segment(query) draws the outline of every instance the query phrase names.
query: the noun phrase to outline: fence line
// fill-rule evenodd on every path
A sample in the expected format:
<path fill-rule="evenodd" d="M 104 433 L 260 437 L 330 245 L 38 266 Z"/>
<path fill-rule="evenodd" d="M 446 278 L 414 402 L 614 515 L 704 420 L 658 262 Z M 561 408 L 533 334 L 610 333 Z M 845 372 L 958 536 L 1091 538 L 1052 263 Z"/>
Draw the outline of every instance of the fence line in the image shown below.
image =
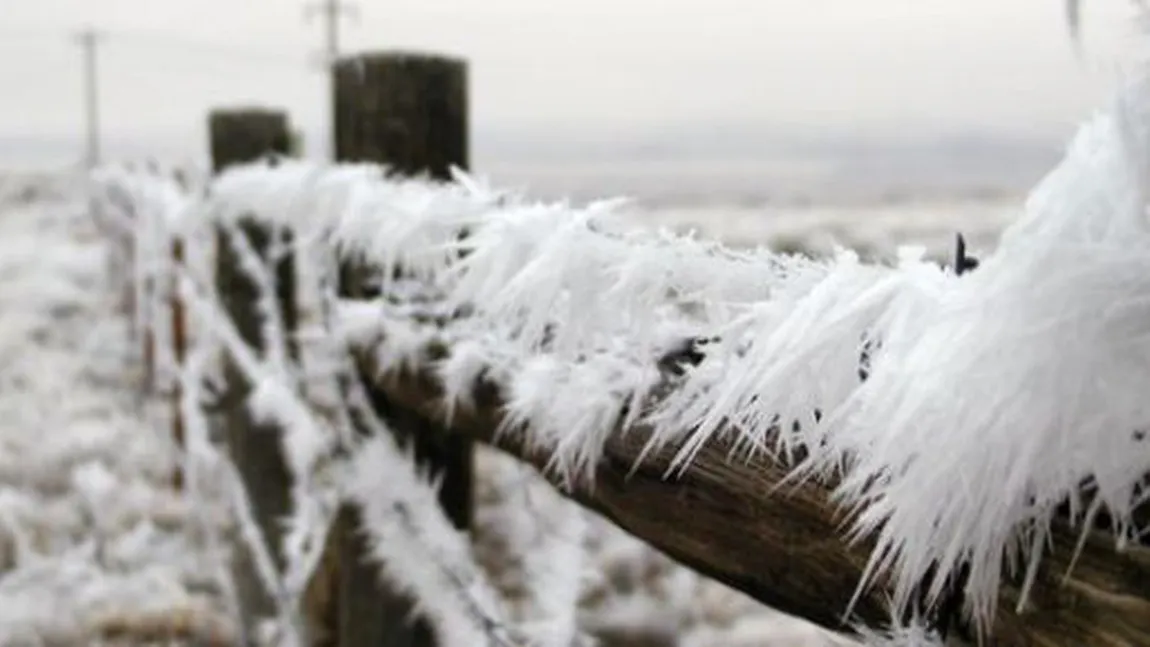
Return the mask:
<path fill-rule="evenodd" d="M 1038 188 L 1025 216 L 1005 234 L 998 252 L 964 276 L 908 255 L 895 267 L 864 265 L 847 253 L 827 262 L 760 252 L 735 252 L 687 239 L 627 230 L 615 216 L 618 205 L 538 205 L 493 190 L 461 173 L 447 185 L 385 177 L 384 168 L 368 164 L 317 166 L 289 161 L 232 169 L 213 182 L 205 199 L 186 198 L 181 217 L 226 231 L 243 222 L 291 232 L 297 264 L 314 248 L 364 266 L 354 275 L 374 277 L 370 298 L 342 302 L 326 341 L 357 347 L 357 359 L 389 406 L 436 422 L 421 434 L 480 439 L 528 461 L 574 497 L 674 556 L 770 604 L 839 630 L 849 609 L 868 626 L 919 621 L 944 631 L 986 632 L 1002 644 L 1143 644 L 1150 635 L 1150 551 L 1136 542 L 1114 551 L 1093 521 L 1101 509 L 1117 521 L 1118 540 L 1127 542 L 1145 525 L 1147 461 L 1140 409 L 1130 407 L 1150 369 L 1120 365 L 1122 378 L 1095 394 L 1081 376 L 1097 374 L 1097 358 L 1144 350 L 1140 327 L 1106 307 L 1117 299 L 1138 305 L 1150 292 L 1144 245 L 1150 242 L 1134 200 L 1150 148 L 1129 147 L 1130 132 L 1150 136 L 1150 115 L 1111 112 L 1088 124 L 1060 167 Z M 279 334 L 266 316 L 259 340 L 245 342 L 193 292 L 192 297 L 255 389 L 255 406 L 280 423 L 292 481 L 294 523 L 326 492 L 317 484 L 318 464 L 357 450 L 363 424 L 326 423 L 308 408 L 278 350 L 254 350 Z M 426 506 L 412 528 L 438 528 L 426 582 L 396 578 L 418 594 L 434 591 L 436 629 L 505 645 L 503 613 L 487 596 L 438 506 Z M 272 297 L 258 261 L 243 253 L 254 290 L 247 304 Z M 365 398 L 344 389 L 347 416 L 372 419 Z M 317 550 L 303 542 L 287 561 L 311 573 Z M 1148 103 L 1150 88 L 1136 85 L 1114 111 Z M 1070 247 L 1080 252 L 1077 266 L 1051 264 Z M 332 518 L 320 512 L 308 532 L 326 534 Z M 311 280 L 332 280 L 331 268 L 300 269 Z M 412 529 L 407 548 L 419 552 L 424 534 Z M 393 439 L 374 434 L 391 457 Z M 374 542 L 387 542 L 368 524 Z"/>
<path fill-rule="evenodd" d="M 489 381 L 506 374 L 498 367 L 471 366 L 472 376 L 488 375 L 473 394 L 474 384 L 462 384 L 478 408 L 455 403 L 462 385 L 442 383 L 449 375 L 434 362 L 462 359 L 444 341 L 429 343 L 438 336 L 467 347 L 468 335 L 456 336 L 450 328 L 419 331 L 419 322 L 445 322 L 452 317 L 418 300 L 395 306 L 398 313 L 380 323 L 383 313 L 373 306 L 374 323 L 388 343 L 365 347 L 365 362 L 374 357 L 408 358 L 421 367 L 414 375 L 393 366 L 387 378 L 374 382 L 392 401 L 445 425 L 451 410 L 451 428 L 497 446 L 537 465 L 579 500 L 607 514 L 617 523 L 690 565 L 714 575 L 773 606 L 834 628 L 842 628 L 840 616 L 866 566 L 869 545 L 850 547 L 835 532 L 844 520 L 833 504 L 832 486 L 808 483 L 792 493 L 772 491 L 787 475 L 787 463 L 776 463 L 760 455 L 749 463 L 728 460 L 734 446 L 720 439 L 707 444 L 680 476 L 666 479 L 681 444 L 670 444 L 649 453 L 645 442 L 651 439 L 637 428 L 609 436 L 600 458 L 595 461 L 594 486 L 565 478 L 555 468 L 554 455 L 529 437 L 496 432 L 508 429 L 506 409 L 515 410 L 516 403 L 502 402 Z M 1150 563 L 1143 548 L 1115 554 L 1097 535 L 1088 541 L 1067 582 L 1056 580 L 1070 564 L 1077 538 L 1066 526 L 1053 534 L 1054 550 L 1048 556 L 1026 614 L 1017 615 L 1012 608 L 1021 595 L 1020 582 L 1008 578 L 999 590 L 1000 602 L 992 633 L 1006 645 L 1046 639 L 1047 644 L 1091 643 L 1099 632 L 1141 637 L 1147 629 L 1138 608 L 1147 598 L 1144 586 Z M 854 605 L 856 618 L 874 626 L 888 620 L 884 588 L 877 587 Z M 346 303 L 341 327 L 369 339 L 363 312 Z M 707 503 L 707 509 L 688 509 L 683 502 Z M 456 322 L 467 331 L 466 319 Z"/>

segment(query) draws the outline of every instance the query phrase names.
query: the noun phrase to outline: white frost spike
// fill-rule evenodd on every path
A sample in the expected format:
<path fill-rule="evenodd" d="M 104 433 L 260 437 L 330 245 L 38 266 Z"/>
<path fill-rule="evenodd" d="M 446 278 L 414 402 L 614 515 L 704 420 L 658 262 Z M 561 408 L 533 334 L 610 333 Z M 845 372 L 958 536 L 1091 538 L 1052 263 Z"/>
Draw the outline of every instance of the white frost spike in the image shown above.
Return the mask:
<path fill-rule="evenodd" d="M 384 312 L 378 303 L 349 300 L 340 300 L 337 305 L 337 327 L 333 334 L 349 346 L 355 349 L 369 348 L 380 341 L 384 333 Z"/>
<path fill-rule="evenodd" d="M 868 647 L 947 647 L 947 643 L 934 631 L 928 628 L 927 623 L 918 618 L 914 618 L 909 624 L 900 624 L 883 631 L 877 631 L 872 628 L 858 625 L 854 627 L 863 646 Z"/>
<path fill-rule="evenodd" d="M 508 388 L 506 408 L 508 413 L 501 433 L 508 433 L 522 425 L 528 426 L 529 438 L 533 438 L 535 429 L 530 426 L 537 425 L 547 417 L 547 409 L 555 399 L 553 395 L 554 386 L 560 381 L 565 367 L 552 355 L 539 355 L 530 358 L 514 373 Z"/>
<path fill-rule="evenodd" d="M 913 588 L 932 563 L 938 563 L 937 575 L 927 583 L 931 597 L 939 595 L 945 578 L 966 561 L 970 566 L 968 598 L 978 624 L 986 629 L 993 615 L 1004 559 L 1039 560 L 1030 542 L 1040 546 L 1055 505 L 1077 493 L 1080 483 L 1090 477 L 1098 484 L 1098 495 L 1121 524 L 1129 524 L 1134 503 L 1132 487 L 1150 470 L 1150 451 L 1132 435 L 1150 421 L 1143 385 L 1150 383 L 1150 259 L 1142 171 L 1147 167 L 1146 114 L 1121 111 L 1127 103 L 1144 106 L 1150 98 L 1144 78 L 1137 81 L 1116 108 L 1118 116 L 1103 114 L 1083 128 L 1064 162 L 1042 183 L 1029 204 L 1028 216 L 1004 235 L 999 251 L 945 292 L 933 315 L 921 314 L 922 334 L 888 338 L 869 383 L 857 393 L 856 410 L 836 431 L 859 452 L 839 492 L 847 501 L 870 502 L 858 518 L 856 532 L 878 537 L 867 579 L 892 566 L 897 607 L 906 608 Z M 1136 132 L 1142 141 L 1123 141 Z"/>
<path fill-rule="evenodd" d="M 539 619 L 529 628 L 523 628 L 534 639 L 533 644 L 543 647 L 567 647 L 583 644 L 577 621 L 583 572 L 585 565 L 583 540 L 587 527 L 582 511 L 571 502 L 563 501 L 557 505 L 550 523 L 539 531 L 547 534 L 549 539 L 543 549 L 530 552 L 524 557 L 528 583 L 534 590 L 534 598 L 541 607 Z"/>
<path fill-rule="evenodd" d="M 396 318 L 386 321 L 386 333 L 383 340 L 375 349 L 375 360 L 378 367 L 387 371 L 418 368 L 428 343 L 435 339 L 435 332 L 433 328 L 415 325 L 405 320 Z"/>
<path fill-rule="evenodd" d="M 450 424 L 458 407 L 470 408 L 474 406 L 473 390 L 484 371 L 491 363 L 490 353 L 478 342 L 471 340 L 463 340 L 451 345 L 450 355 L 437 366 L 437 371 L 444 390 L 444 400 L 447 406 L 446 417 Z"/>
<path fill-rule="evenodd" d="M 331 448 L 333 436 L 317 425 L 315 418 L 306 409 L 298 394 L 286 387 L 281 379 L 266 378 L 260 381 L 250 395 L 247 404 L 254 418 L 258 421 L 281 426 L 282 430 L 275 431 L 285 435 L 281 442 L 275 433 L 267 435 L 267 443 L 281 443 L 292 474 L 301 475 L 309 474 L 316 464 Z"/>
<path fill-rule="evenodd" d="M 546 449 L 551 453 L 548 467 L 570 487 L 578 476 L 591 480 L 604 444 L 620 423 L 623 407 L 630 394 L 648 392 L 656 376 L 641 367 L 608 355 L 571 365 L 551 355 L 539 355 L 531 358 L 514 372 L 506 394 L 504 426 L 500 433 L 508 433 L 523 426 L 531 446 Z"/>
<path fill-rule="evenodd" d="M 577 504 L 563 498 L 544 480 L 530 477 L 530 469 L 520 464 L 498 461 L 499 469 L 485 470 L 493 488 L 507 497 L 503 504 L 483 510 L 483 526 L 499 529 L 502 552 L 511 559 L 501 567 L 500 579 L 505 588 L 521 592 L 513 609 L 530 647 L 575 647 L 589 643 L 590 638 L 581 634 L 578 619 L 581 595 L 586 593 L 583 585 L 587 570 L 585 542 L 588 538 L 586 514 Z"/>
<path fill-rule="evenodd" d="M 373 555 L 380 565 L 383 576 L 413 593 L 421 611 L 431 618 L 444 645 L 512 645 L 505 614 L 493 589 L 474 560 L 468 541 L 444 516 L 435 492 L 417 472 L 413 457 L 401 452 L 389 435 L 380 435 L 364 443 L 354 459 L 345 484 L 349 498 L 359 506 Z"/>

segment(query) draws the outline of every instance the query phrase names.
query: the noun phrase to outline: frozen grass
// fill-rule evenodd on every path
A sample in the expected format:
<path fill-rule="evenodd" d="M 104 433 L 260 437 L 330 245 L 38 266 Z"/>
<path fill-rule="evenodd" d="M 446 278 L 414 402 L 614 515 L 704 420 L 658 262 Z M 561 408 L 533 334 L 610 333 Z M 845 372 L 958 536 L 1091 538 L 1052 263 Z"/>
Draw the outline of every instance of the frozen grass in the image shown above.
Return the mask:
<path fill-rule="evenodd" d="M 107 246 L 91 224 L 74 180 L 69 190 L 57 192 L 58 184 L 31 184 L 15 194 L 41 197 L 8 201 L 0 219 L 0 535 L 0 645 L 75 645 L 171 639 L 180 642 L 229 641 L 231 622 L 221 597 L 221 556 L 210 551 L 197 522 L 210 519 L 212 535 L 224 529 L 218 509 L 194 509 L 169 487 L 175 457 L 155 406 L 139 398 L 140 362 L 128 340 L 126 319 L 116 312 L 105 277 Z"/>

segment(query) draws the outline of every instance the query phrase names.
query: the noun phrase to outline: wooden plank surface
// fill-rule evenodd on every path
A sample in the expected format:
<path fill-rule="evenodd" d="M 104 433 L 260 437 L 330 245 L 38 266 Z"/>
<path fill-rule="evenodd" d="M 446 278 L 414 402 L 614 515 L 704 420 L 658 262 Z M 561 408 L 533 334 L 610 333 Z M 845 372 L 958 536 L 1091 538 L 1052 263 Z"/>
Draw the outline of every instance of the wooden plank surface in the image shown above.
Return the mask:
<path fill-rule="evenodd" d="M 837 631 L 849 629 L 842 616 L 860 578 L 871 548 L 865 542 L 852 546 L 842 541 L 843 517 L 830 502 L 830 484 L 810 483 L 777 491 L 773 489 L 787 473 L 786 466 L 762 457 L 746 461 L 729 461 L 729 445 L 719 442 L 706 446 L 684 474 L 669 481 L 664 476 L 676 449 L 672 446 L 651 454 L 635 466 L 651 430 L 640 426 L 612 435 L 595 472 L 594 484 L 577 484 L 567 495 L 682 563 L 746 593 L 772 607 Z M 1037 585 L 1023 614 L 1015 613 L 1020 581 L 1004 581 L 992 636 L 985 644 L 1009 646 L 1150 646 L 1150 550 L 1139 545 L 1117 553 L 1112 537 L 1096 533 L 1089 537 L 1069 577 L 1064 580 L 1078 537 L 1078 530 L 1059 527 L 1045 556 Z M 477 407 L 455 411 L 451 428 L 528 462 L 546 475 L 547 455 L 529 449 L 520 434 L 495 434 L 503 419 L 503 402 L 497 385 L 485 382 L 474 385 Z M 445 424 L 444 392 L 429 364 L 448 355 L 449 348 L 431 346 L 422 370 L 384 373 L 374 384 L 394 404 Z M 882 584 L 860 597 L 851 619 L 877 628 L 888 621 Z"/>

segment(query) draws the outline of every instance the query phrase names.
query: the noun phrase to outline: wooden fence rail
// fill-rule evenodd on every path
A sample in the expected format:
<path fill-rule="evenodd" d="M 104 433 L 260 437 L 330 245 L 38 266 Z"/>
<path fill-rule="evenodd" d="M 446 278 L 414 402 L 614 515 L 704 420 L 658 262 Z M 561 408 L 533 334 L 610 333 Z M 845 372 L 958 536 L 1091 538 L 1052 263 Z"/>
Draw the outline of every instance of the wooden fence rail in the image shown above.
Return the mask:
<path fill-rule="evenodd" d="M 862 575 L 872 547 L 865 543 L 850 545 L 842 539 L 843 516 L 830 501 L 831 483 L 810 483 L 774 490 L 789 473 L 786 465 L 764 457 L 743 461 L 731 461 L 729 447 L 718 441 L 705 446 L 684 474 L 670 479 L 665 475 L 677 448 L 669 446 L 638 461 L 650 433 L 641 426 L 612 434 L 595 472 L 594 484 L 583 483 L 565 494 L 682 563 L 746 593 L 768 605 L 833 630 L 849 631 L 851 622 L 880 627 L 890 622 L 883 586 L 874 587 L 855 604 L 853 618 L 842 617 Z M 1150 644 L 1150 548 L 1136 545 L 1117 553 L 1113 538 L 1097 532 L 1089 536 L 1071 570 L 1072 557 L 1080 535 L 1077 529 L 1058 527 L 1026 609 L 1016 614 L 1021 581 L 1004 581 L 990 644 L 1008 646 L 1129 646 Z M 425 354 L 426 362 L 415 372 L 371 366 L 371 374 L 382 376 L 373 383 L 395 404 L 438 424 L 443 433 L 447 433 L 447 403 L 429 362 L 445 358 L 451 349 L 431 344 Z M 528 448 L 519 434 L 496 434 L 503 420 L 503 403 L 498 384 L 484 382 L 475 384 L 473 409 L 455 407 L 450 429 L 497 448 L 536 467 L 546 477 L 548 456 Z"/>

